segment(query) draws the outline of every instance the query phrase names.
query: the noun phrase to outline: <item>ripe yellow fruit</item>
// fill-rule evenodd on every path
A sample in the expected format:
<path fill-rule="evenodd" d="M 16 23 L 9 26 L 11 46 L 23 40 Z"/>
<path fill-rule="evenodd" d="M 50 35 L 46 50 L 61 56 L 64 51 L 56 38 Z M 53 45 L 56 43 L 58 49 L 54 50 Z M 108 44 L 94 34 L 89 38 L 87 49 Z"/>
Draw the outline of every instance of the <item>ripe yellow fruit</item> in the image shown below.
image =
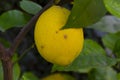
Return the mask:
<path fill-rule="evenodd" d="M 41 79 L 42 80 L 75 80 L 75 78 L 69 75 L 65 74 L 57 73 L 53 73 L 55 74 L 52 74 Z"/>
<path fill-rule="evenodd" d="M 81 51 L 83 47 L 84 38 L 83 35 L 83 29 L 81 28 L 72 28 L 60 30 L 65 24 L 67 20 L 70 13 L 71 12 L 67 9 L 59 6 L 54 5 L 51 7 L 42 14 L 39 18 L 36 24 L 34 34 L 35 42 L 36 46 L 42 57 L 48 61 L 49 62 L 60 65 L 64 66 L 68 65 L 78 56 Z"/>
<path fill-rule="evenodd" d="M 57 74 L 53 74 L 43 78 L 42 80 L 66 80 L 62 74 L 56 73 Z"/>

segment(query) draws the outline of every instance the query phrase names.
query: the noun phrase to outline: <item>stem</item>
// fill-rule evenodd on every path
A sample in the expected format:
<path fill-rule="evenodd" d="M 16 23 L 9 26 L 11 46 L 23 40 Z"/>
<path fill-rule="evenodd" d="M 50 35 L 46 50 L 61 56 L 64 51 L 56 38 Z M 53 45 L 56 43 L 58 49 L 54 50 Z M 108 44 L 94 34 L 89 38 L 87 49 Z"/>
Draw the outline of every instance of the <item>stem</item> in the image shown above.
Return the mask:
<path fill-rule="evenodd" d="M 28 32 L 28 31 L 32 30 L 31 29 L 35 24 L 39 16 L 46 10 L 53 5 L 54 1 L 55 0 L 50 0 L 50 2 L 39 12 L 37 12 L 39 13 L 35 15 L 28 23 L 28 25 L 27 23 L 25 27 L 23 27 L 23 28 L 17 36 L 14 41 L 9 50 L 11 57 L 13 55 L 16 49 L 19 45 L 25 36 Z"/>
<path fill-rule="evenodd" d="M 11 60 L 7 60 L 6 62 L 6 60 L 2 60 L 3 71 L 4 73 L 3 72 L 4 78 L 4 80 L 13 80 L 13 70 L 12 61 Z"/>
<path fill-rule="evenodd" d="M 6 52 L 5 48 L 4 48 L 3 44 L 0 43 L 0 57 L 1 61 L 3 59 L 5 59 L 4 55 Z"/>
<path fill-rule="evenodd" d="M 8 51 L 4 48 L 4 47 L 0 42 L 0 58 L 2 62 L 3 71 L 4 79 L 5 80 L 12 80 L 13 75 L 12 77 L 13 74 L 12 73 L 12 63 L 11 58 Z"/>
<path fill-rule="evenodd" d="M 29 51 L 33 48 L 34 48 L 34 44 L 32 44 L 29 48 L 24 51 L 20 56 L 13 64 L 13 65 L 22 59 L 28 52 Z"/>

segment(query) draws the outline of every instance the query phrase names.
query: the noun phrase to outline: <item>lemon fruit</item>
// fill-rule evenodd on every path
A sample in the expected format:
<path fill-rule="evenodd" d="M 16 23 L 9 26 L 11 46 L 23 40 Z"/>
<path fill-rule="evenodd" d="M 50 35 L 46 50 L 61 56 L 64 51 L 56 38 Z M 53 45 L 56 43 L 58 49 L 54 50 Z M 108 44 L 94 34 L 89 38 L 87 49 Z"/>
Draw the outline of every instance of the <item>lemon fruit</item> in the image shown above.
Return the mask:
<path fill-rule="evenodd" d="M 49 75 L 41 79 L 42 80 L 75 80 L 75 78 L 69 75 L 60 73 L 56 73 Z"/>
<path fill-rule="evenodd" d="M 74 59 L 78 56 L 82 49 L 84 40 L 83 33 L 83 29 L 81 28 L 73 28 L 65 29 L 61 30 L 61 28 L 65 25 L 67 20 L 70 13 L 71 12 L 67 9 L 59 6 L 54 5 L 51 7 L 42 14 L 37 21 L 35 28 L 34 34 L 35 42 L 37 48 L 42 57 L 48 61 L 49 62 L 63 66 L 69 65 L 69 64 L 73 62 Z"/>

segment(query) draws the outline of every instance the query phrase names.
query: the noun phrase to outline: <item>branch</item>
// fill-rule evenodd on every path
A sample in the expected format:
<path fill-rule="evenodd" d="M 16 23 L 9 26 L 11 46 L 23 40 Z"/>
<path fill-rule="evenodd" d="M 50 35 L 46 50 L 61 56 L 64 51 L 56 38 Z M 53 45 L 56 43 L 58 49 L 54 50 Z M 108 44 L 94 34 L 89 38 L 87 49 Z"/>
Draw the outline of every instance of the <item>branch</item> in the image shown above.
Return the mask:
<path fill-rule="evenodd" d="M 3 73 L 4 77 L 4 80 L 13 80 L 13 65 L 11 59 L 7 60 L 7 61 L 3 59 L 2 62 L 3 71 L 4 75 Z"/>
<path fill-rule="evenodd" d="M 53 5 L 54 1 L 55 0 L 50 0 L 50 2 L 39 12 L 37 12 L 39 13 L 35 15 L 28 23 L 28 25 L 27 23 L 25 27 L 23 27 L 23 28 L 17 36 L 14 41 L 9 50 L 11 57 L 13 55 L 16 49 L 19 45 L 25 36 L 31 29 L 35 24 L 39 16 L 46 10 Z"/>
<path fill-rule="evenodd" d="M 3 45 L 0 43 L 0 58 L 1 60 L 5 58 L 2 57 L 5 55 L 6 51 Z"/>
<path fill-rule="evenodd" d="M 35 45 L 33 43 L 29 48 L 25 50 L 15 62 L 13 62 L 13 65 L 22 59 L 28 52 L 29 51 L 33 48 L 34 48 Z"/>
<path fill-rule="evenodd" d="M 12 80 L 13 76 L 12 71 L 12 63 L 11 58 L 8 53 L 8 52 L 0 42 L 0 58 L 2 62 L 3 74 L 4 72 L 3 76 L 4 74 L 4 80 Z"/>
<path fill-rule="evenodd" d="M 7 54 L 7 51 L 3 45 L 3 44 L 0 43 L 0 59 L 3 60 L 7 61 L 9 58 L 9 54 Z"/>

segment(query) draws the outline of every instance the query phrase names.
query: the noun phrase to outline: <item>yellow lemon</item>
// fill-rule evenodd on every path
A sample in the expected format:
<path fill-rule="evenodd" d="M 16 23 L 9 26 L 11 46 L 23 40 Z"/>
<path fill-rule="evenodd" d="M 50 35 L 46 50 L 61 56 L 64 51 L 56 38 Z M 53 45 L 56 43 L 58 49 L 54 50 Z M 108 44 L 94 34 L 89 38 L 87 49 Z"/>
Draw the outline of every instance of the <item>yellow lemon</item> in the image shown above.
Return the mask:
<path fill-rule="evenodd" d="M 43 78 L 42 80 L 65 80 L 65 78 L 61 75 L 63 74 L 56 73 L 58 74 L 53 74 Z"/>
<path fill-rule="evenodd" d="M 60 65 L 64 66 L 68 65 L 73 62 L 74 59 L 78 56 L 81 51 L 83 47 L 84 38 L 83 35 L 83 29 L 81 28 L 73 28 L 65 29 L 61 30 L 61 28 L 65 25 L 67 20 L 70 13 L 71 12 L 67 9 L 59 6 L 54 5 L 51 7 L 42 14 L 39 18 L 36 24 L 34 34 L 35 42 L 36 46 L 42 57 L 48 61 L 49 62 Z"/>
<path fill-rule="evenodd" d="M 57 73 L 53 73 L 55 74 L 52 74 L 41 79 L 42 80 L 75 80 L 75 78 L 69 75 L 65 74 Z"/>

